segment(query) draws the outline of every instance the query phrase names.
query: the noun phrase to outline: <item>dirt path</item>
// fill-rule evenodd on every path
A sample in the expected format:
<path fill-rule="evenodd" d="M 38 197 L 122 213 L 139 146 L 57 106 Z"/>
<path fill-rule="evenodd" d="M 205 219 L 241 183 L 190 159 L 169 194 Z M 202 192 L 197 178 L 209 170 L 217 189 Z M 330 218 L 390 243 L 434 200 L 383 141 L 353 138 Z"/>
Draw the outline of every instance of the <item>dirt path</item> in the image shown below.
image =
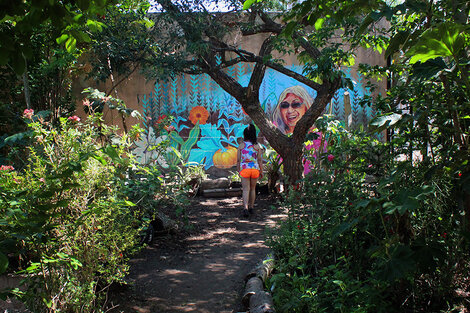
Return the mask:
<path fill-rule="evenodd" d="M 131 261 L 131 270 L 128 279 L 132 286 L 119 290 L 112 291 L 110 303 L 118 306 L 110 312 L 139 312 L 158 313 L 181 312 L 216 313 L 227 313 L 243 311 L 240 301 L 241 293 L 244 286 L 244 276 L 270 252 L 264 242 L 266 226 L 274 226 L 276 221 L 282 217 L 273 200 L 267 196 L 258 196 L 254 214 L 248 218 L 241 217 L 240 212 L 241 206 L 240 197 L 217 199 L 198 198 L 193 200 L 187 211 L 190 225 L 194 226 L 193 230 L 179 235 L 156 237 L 155 241 Z"/>

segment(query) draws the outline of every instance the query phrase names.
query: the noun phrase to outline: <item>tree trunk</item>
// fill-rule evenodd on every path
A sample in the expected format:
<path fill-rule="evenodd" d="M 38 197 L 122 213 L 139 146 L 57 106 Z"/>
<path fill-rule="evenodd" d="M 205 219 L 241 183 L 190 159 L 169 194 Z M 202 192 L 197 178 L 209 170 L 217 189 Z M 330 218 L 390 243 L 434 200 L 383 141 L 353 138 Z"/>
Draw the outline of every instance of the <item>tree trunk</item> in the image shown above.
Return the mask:
<path fill-rule="evenodd" d="M 27 109 L 31 109 L 31 98 L 28 73 L 27 61 L 26 63 L 25 70 L 23 73 L 22 77 L 24 88 L 24 94 L 25 98 L 26 106 Z"/>
<path fill-rule="evenodd" d="M 285 153 L 281 154 L 283 159 L 284 173 L 288 178 L 289 183 L 294 187 L 303 176 L 302 163 L 303 151 L 302 147 L 295 147 L 295 149 L 285 149 Z"/>

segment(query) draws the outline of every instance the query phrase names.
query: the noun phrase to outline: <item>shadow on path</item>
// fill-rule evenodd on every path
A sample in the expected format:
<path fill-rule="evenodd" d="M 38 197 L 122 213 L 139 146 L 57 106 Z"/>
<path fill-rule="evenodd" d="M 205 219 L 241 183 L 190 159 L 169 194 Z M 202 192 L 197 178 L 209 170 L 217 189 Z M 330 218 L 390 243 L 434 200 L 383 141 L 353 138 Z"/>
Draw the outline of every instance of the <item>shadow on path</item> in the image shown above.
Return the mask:
<path fill-rule="evenodd" d="M 131 269 L 128 278 L 130 287 L 112 292 L 110 302 L 117 307 L 110 312 L 168 313 L 173 312 L 224 313 L 243 311 L 240 301 L 245 275 L 270 252 L 264 242 L 266 226 L 273 227 L 277 221 L 283 217 L 274 200 L 267 196 L 260 196 L 257 200 L 254 214 L 247 218 L 241 217 L 241 201 L 239 197 L 217 199 L 195 198 L 187 211 L 189 222 L 196 229 L 180 239 L 173 236 L 157 237 L 154 243 L 146 248 L 131 261 Z"/>

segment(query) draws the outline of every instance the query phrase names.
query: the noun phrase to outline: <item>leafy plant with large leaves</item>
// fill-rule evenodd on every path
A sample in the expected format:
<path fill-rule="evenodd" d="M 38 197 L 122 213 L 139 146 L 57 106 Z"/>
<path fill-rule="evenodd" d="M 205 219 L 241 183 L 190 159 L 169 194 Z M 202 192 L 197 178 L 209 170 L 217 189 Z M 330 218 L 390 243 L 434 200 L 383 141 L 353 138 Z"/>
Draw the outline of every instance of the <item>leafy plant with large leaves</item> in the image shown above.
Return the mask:
<path fill-rule="evenodd" d="M 332 165 L 324 159 L 323 166 L 307 178 L 302 202 L 292 198 L 290 220 L 281 227 L 281 233 L 273 235 L 271 244 L 277 253 L 280 272 L 273 277 L 275 299 L 280 310 L 286 312 L 413 312 L 430 311 L 455 312 L 468 307 L 469 299 L 464 290 L 468 290 L 469 256 L 470 176 L 468 71 L 469 67 L 468 2 L 439 2 L 405 1 L 397 3 L 378 1 L 348 5 L 347 1 L 330 2 L 320 8 L 316 1 L 305 1 L 292 6 L 292 20 L 314 25 L 318 19 L 313 7 L 334 19 L 359 13 L 363 20 L 354 27 L 355 44 L 368 45 L 378 40 L 371 38 L 377 22 L 387 20 L 386 37 L 380 37 L 390 62 L 386 68 L 361 65 L 362 72 L 369 77 L 389 78 L 388 94 L 363 100 L 372 104 L 381 113 L 371 124 L 368 131 L 385 134 L 385 143 L 367 139 L 367 134 L 343 136 L 340 141 L 334 136 L 329 152 L 336 156 Z"/>

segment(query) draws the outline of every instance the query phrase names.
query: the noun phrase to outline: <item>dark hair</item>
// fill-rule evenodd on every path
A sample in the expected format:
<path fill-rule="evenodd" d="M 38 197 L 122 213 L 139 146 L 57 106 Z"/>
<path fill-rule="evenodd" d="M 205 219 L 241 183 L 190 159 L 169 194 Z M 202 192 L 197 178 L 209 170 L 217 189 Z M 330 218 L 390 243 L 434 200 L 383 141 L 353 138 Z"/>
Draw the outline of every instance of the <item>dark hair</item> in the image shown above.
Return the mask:
<path fill-rule="evenodd" d="M 257 142 L 256 129 L 254 125 L 253 124 L 249 124 L 248 127 L 245 128 L 243 132 L 244 140 L 245 141 L 249 141 L 253 144 L 256 144 Z"/>

